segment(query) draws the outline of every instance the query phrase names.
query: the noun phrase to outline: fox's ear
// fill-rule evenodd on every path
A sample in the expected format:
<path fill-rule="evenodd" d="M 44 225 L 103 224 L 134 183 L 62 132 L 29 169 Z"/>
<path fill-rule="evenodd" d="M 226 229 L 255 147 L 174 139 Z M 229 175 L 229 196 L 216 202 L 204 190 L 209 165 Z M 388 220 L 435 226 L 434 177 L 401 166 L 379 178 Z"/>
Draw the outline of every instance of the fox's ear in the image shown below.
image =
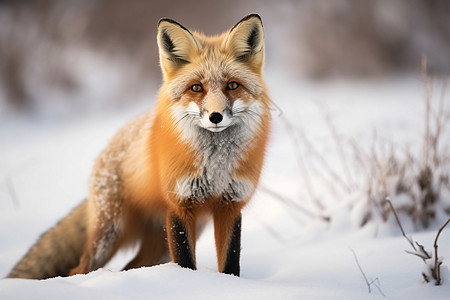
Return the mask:
<path fill-rule="evenodd" d="M 175 21 L 165 18 L 158 21 L 158 29 L 157 40 L 159 49 L 160 61 L 163 72 L 168 73 L 175 71 L 182 66 L 189 63 L 194 52 L 198 50 L 197 42 L 195 38 L 189 30 Z"/>
<path fill-rule="evenodd" d="M 230 50 L 237 60 L 247 62 L 257 67 L 262 67 L 264 56 L 264 34 L 262 21 L 260 16 L 256 14 L 252 14 L 247 16 L 240 21 L 230 30 L 225 42 L 225 47 Z"/>

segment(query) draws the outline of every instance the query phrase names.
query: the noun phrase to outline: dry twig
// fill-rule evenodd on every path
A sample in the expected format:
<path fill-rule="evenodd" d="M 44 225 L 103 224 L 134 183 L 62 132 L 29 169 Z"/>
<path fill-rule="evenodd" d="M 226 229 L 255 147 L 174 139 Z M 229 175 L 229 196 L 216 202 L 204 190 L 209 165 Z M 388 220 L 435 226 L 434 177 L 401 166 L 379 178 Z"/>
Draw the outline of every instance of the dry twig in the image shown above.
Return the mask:
<path fill-rule="evenodd" d="M 373 292 L 372 291 L 371 285 L 375 286 L 380 293 L 383 297 L 386 297 L 377 283 L 378 282 L 379 284 L 379 280 L 378 278 L 372 279 L 374 280 L 369 281 L 364 272 L 361 266 L 354 250 L 352 249 L 350 249 L 352 252 L 357 265 L 365 281 L 368 288 L 369 293 Z"/>
<path fill-rule="evenodd" d="M 438 256 L 438 239 L 441 233 L 446 226 L 450 223 L 450 218 L 444 224 L 444 225 L 440 227 L 435 238 L 434 245 L 435 252 L 434 256 L 434 266 L 430 266 L 431 275 L 436 285 L 441 285 L 442 281 L 440 270 L 442 263 Z M 413 248 L 415 252 L 407 251 L 407 253 L 415 255 L 421 258 L 428 267 L 427 260 L 432 259 L 432 255 L 424 248 L 425 247 L 417 242 L 415 242 L 419 250 L 414 246 L 412 239 L 408 238 L 405 233 L 399 220 L 395 210 L 390 200 L 388 198 L 387 200 L 396 218 L 398 224 L 401 230 L 403 235 L 408 241 Z M 430 279 L 424 271 L 422 275 L 426 282 L 430 282 Z"/>
<path fill-rule="evenodd" d="M 347 156 L 345 153 L 343 145 L 343 141 L 338 132 L 335 125 L 333 124 L 332 119 L 324 104 L 320 101 L 315 101 L 321 111 L 322 115 L 323 116 L 329 131 L 331 134 L 333 139 L 336 146 L 337 152 L 340 158 L 341 165 L 347 179 L 345 185 L 348 192 L 352 191 L 355 187 L 355 183 L 348 163 Z"/>
<path fill-rule="evenodd" d="M 432 274 L 436 281 L 436 285 L 440 285 L 441 284 L 441 280 L 440 267 L 442 263 L 443 262 L 439 261 L 438 252 L 438 243 L 437 245 L 438 239 L 439 237 L 444 228 L 449 224 L 450 220 L 450 217 L 440 229 L 439 229 L 434 242 L 435 256 L 435 263 L 433 271 L 433 274 Z"/>
<path fill-rule="evenodd" d="M 314 202 L 320 210 L 324 210 L 324 206 L 316 195 L 305 163 L 301 150 L 300 142 L 296 133 L 294 126 L 286 119 L 282 119 L 287 132 L 291 137 L 292 142 L 294 147 L 299 168 L 302 174 L 306 189 L 310 197 Z"/>
<path fill-rule="evenodd" d="M 392 211 L 398 224 L 403 236 L 405 237 L 416 253 L 417 251 L 417 250 L 414 244 L 414 243 L 411 238 L 407 237 L 401 224 L 397 214 L 393 206 L 391 201 L 390 200 L 388 196 L 385 201 L 389 204 Z"/>

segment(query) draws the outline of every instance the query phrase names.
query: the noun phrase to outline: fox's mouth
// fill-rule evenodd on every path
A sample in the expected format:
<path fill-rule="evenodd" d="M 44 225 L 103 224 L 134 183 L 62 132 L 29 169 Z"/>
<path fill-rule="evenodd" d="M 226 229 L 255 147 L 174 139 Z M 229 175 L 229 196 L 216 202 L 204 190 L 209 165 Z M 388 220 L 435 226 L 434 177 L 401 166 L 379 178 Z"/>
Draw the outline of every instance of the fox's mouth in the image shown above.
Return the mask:
<path fill-rule="evenodd" d="M 228 127 L 230 126 L 210 126 L 208 127 L 203 127 L 206 129 L 212 132 L 218 132 L 222 131 Z"/>

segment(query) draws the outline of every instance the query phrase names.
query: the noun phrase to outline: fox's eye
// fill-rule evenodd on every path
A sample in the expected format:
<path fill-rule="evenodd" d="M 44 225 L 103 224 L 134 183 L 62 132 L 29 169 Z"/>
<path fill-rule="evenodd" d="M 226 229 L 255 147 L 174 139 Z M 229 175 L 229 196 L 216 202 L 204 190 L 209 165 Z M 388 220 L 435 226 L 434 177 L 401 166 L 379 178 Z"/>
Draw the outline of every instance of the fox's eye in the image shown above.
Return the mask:
<path fill-rule="evenodd" d="M 203 92 L 203 90 L 202 86 L 198 84 L 195 84 L 191 86 L 191 90 L 194 92 Z"/>
<path fill-rule="evenodd" d="M 233 81 L 233 82 L 228 83 L 227 88 L 227 90 L 233 90 L 237 89 L 239 85 L 238 83 Z"/>

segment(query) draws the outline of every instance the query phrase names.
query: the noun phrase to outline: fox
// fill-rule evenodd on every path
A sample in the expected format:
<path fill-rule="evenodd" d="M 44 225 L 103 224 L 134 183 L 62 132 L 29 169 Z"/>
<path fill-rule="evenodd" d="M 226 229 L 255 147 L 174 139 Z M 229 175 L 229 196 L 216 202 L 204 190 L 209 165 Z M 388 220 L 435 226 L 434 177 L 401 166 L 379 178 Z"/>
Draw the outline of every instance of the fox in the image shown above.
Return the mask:
<path fill-rule="evenodd" d="M 163 80 L 154 109 L 138 116 L 119 130 L 96 159 L 90 176 L 88 197 L 53 227 L 43 234 L 6 277 L 37 279 L 85 274 L 103 267 L 120 249 L 134 245 L 138 246 L 136 256 L 125 266 L 124 270 L 155 265 L 171 261 L 184 268 L 196 270 L 196 241 L 208 221 L 213 222 L 218 272 L 240 276 L 240 265 L 242 210 L 249 202 L 257 187 L 261 174 L 269 137 L 271 103 L 263 74 L 264 56 L 264 33 L 262 19 L 258 14 L 249 14 L 222 35 L 210 36 L 189 29 L 169 18 L 160 19 L 157 28 L 157 41 Z"/>

